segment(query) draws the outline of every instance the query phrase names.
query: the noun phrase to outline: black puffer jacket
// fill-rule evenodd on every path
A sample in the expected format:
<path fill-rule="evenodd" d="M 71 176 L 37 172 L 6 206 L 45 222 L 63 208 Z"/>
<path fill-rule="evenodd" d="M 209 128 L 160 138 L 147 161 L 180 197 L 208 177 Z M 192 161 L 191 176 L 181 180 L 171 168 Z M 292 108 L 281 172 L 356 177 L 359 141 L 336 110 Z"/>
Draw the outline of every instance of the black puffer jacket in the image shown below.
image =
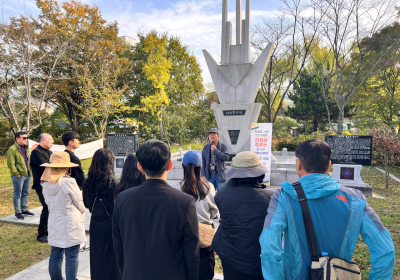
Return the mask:
<path fill-rule="evenodd" d="M 265 218 L 267 214 L 269 203 L 274 191 L 263 188 L 259 185 L 255 184 L 247 185 L 234 185 L 234 181 L 230 180 L 225 187 L 218 191 L 215 197 L 215 201 L 220 212 L 221 218 L 221 223 L 214 237 L 212 245 L 224 265 L 228 266 L 235 270 L 249 275 L 262 277 L 261 261 L 260 257 L 261 249 L 259 242 L 259 238 L 262 232 Z"/>

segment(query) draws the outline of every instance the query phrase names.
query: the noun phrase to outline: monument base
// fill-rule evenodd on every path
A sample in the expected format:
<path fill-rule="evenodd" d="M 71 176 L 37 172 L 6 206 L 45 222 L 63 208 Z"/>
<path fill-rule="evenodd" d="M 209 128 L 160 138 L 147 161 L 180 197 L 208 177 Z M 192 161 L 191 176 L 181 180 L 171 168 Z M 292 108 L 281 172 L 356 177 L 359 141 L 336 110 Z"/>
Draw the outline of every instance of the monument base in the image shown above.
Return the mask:
<path fill-rule="evenodd" d="M 117 156 L 115 160 L 114 167 L 115 178 L 119 181 L 122 175 L 122 172 L 123 166 L 127 157 L 128 156 Z"/>
<path fill-rule="evenodd" d="M 333 164 L 333 172 L 331 177 L 337 181 L 343 186 L 356 189 L 361 191 L 365 196 L 372 196 L 372 187 L 364 182 L 362 181 L 361 174 L 362 165 L 339 164 Z"/>
<path fill-rule="evenodd" d="M 237 103 L 235 104 L 212 104 L 217 123 L 219 130 L 220 142 L 226 145 L 230 153 L 235 154 L 244 151 L 250 151 L 251 145 L 251 136 L 250 132 L 252 123 L 256 123 L 258 119 L 261 110 L 262 104 L 258 103 Z"/>
<path fill-rule="evenodd" d="M 347 186 L 343 184 L 341 185 L 349 188 L 351 188 L 361 191 L 365 197 L 371 197 L 373 192 L 373 190 L 371 186 L 369 184 L 365 183 L 364 182 L 365 186 Z"/>

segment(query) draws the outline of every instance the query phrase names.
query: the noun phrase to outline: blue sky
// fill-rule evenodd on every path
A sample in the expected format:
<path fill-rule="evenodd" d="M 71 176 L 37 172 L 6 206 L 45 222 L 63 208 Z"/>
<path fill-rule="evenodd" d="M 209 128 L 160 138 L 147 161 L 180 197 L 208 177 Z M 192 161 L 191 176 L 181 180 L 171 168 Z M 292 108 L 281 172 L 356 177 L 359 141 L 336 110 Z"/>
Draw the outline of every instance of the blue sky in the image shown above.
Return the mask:
<path fill-rule="evenodd" d="M 175 0 L 171 1 L 155 0 L 136 0 L 132 1 L 122 0 L 83 0 L 81 1 L 90 4 L 96 4 L 100 9 L 104 18 L 108 21 L 117 21 L 119 26 L 121 36 L 126 35 L 133 38 L 137 38 L 137 33 L 149 31 L 155 29 L 160 32 L 167 32 L 172 35 L 178 35 L 182 40 L 196 56 L 203 70 L 203 76 L 207 83 L 209 79 L 208 70 L 202 53 L 202 49 L 208 50 L 218 62 L 220 57 L 221 21 L 222 0 Z M 272 17 L 280 4 L 280 0 L 252 0 L 251 5 L 252 14 L 251 21 L 252 27 L 256 24 L 262 24 L 262 17 Z M 9 1 L 0 0 L 2 4 L 4 18 L 17 13 L 24 13 L 24 9 L 36 16 L 38 13 L 34 0 L 13 0 Z M 228 18 L 232 23 L 233 30 L 235 25 L 235 12 L 236 0 L 228 0 Z M 245 0 L 243 0 L 242 7 L 245 8 Z M 235 36 L 234 29 L 232 39 L 234 40 Z"/>

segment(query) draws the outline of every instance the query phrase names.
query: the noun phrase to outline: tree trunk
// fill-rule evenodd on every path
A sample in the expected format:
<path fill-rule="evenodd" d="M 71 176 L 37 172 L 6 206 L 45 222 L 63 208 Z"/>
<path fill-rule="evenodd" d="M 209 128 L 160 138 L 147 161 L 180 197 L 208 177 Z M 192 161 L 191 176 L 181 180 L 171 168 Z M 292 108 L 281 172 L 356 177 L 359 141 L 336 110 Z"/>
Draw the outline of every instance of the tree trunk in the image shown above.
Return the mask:
<path fill-rule="evenodd" d="M 339 108 L 339 112 L 337 126 L 337 135 L 342 135 L 343 131 L 344 114 L 344 105 L 342 109 L 342 106 L 338 106 Z"/>
<path fill-rule="evenodd" d="M 65 106 L 65 111 L 64 113 L 66 114 L 71 127 L 71 130 L 75 132 L 78 132 L 78 124 L 80 119 L 81 119 L 77 114 L 77 109 L 73 104 L 69 103 Z"/>
<path fill-rule="evenodd" d="M 163 141 L 164 141 L 163 128 L 163 121 L 162 117 L 163 119 L 162 110 L 162 106 L 161 104 L 159 111 L 160 109 L 160 124 L 159 122 L 160 130 L 160 140 Z"/>
<path fill-rule="evenodd" d="M 313 131 L 316 132 L 317 132 L 318 128 L 318 121 L 319 120 L 315 119 L 313 121 Z"/>
<path fill-rule="evenodd" d="M 160 140 L 163 141 L 164 141 L 163 128 L 163 122 L 162 107 L 162 103 L 159 108 L 160 114 L 159 118 L 160 120 L 160 125 L 159 123 L 160 129 Z M 159 89 L 159 93 L 161 97 L 161 90 L 159 87 L 158 91 Z"/>
<path fill-rule="evenodd" d="M 385 181 L 386 185 L 386 189 L 388 189 L 389 183 L 389 177 L 390 173 L 389 171 L 389 167 L 386 167 L 385 170 L 385 175 L 386 183 Z"/>
<path fill-rule="evenodd" d="M 386 189 L 388 189 L 389 183 L 390 168 L 389 165 L 389 157 L 385 152 L 384 157 L 383 163 L 385 167 L 385 179 Z"/>

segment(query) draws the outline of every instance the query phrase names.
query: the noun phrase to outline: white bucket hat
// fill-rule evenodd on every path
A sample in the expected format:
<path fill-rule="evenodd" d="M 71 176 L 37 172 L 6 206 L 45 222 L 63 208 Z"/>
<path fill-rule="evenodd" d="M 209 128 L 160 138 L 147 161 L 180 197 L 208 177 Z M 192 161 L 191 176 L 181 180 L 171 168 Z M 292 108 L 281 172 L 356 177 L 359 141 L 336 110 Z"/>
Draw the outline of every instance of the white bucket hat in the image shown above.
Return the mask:
<path fill-rule="evenodd" d="M 269 172 L 269 171 L 265 166 L 261 165 L 260 161 L 257 155 L 254 152 L 246 151 L 237 154 L 234 159 L 232 164 L 232 168 L 226 171 L 226 175 L 229 179 L 236 178 L 248 178 L 257 177 Z"/>

